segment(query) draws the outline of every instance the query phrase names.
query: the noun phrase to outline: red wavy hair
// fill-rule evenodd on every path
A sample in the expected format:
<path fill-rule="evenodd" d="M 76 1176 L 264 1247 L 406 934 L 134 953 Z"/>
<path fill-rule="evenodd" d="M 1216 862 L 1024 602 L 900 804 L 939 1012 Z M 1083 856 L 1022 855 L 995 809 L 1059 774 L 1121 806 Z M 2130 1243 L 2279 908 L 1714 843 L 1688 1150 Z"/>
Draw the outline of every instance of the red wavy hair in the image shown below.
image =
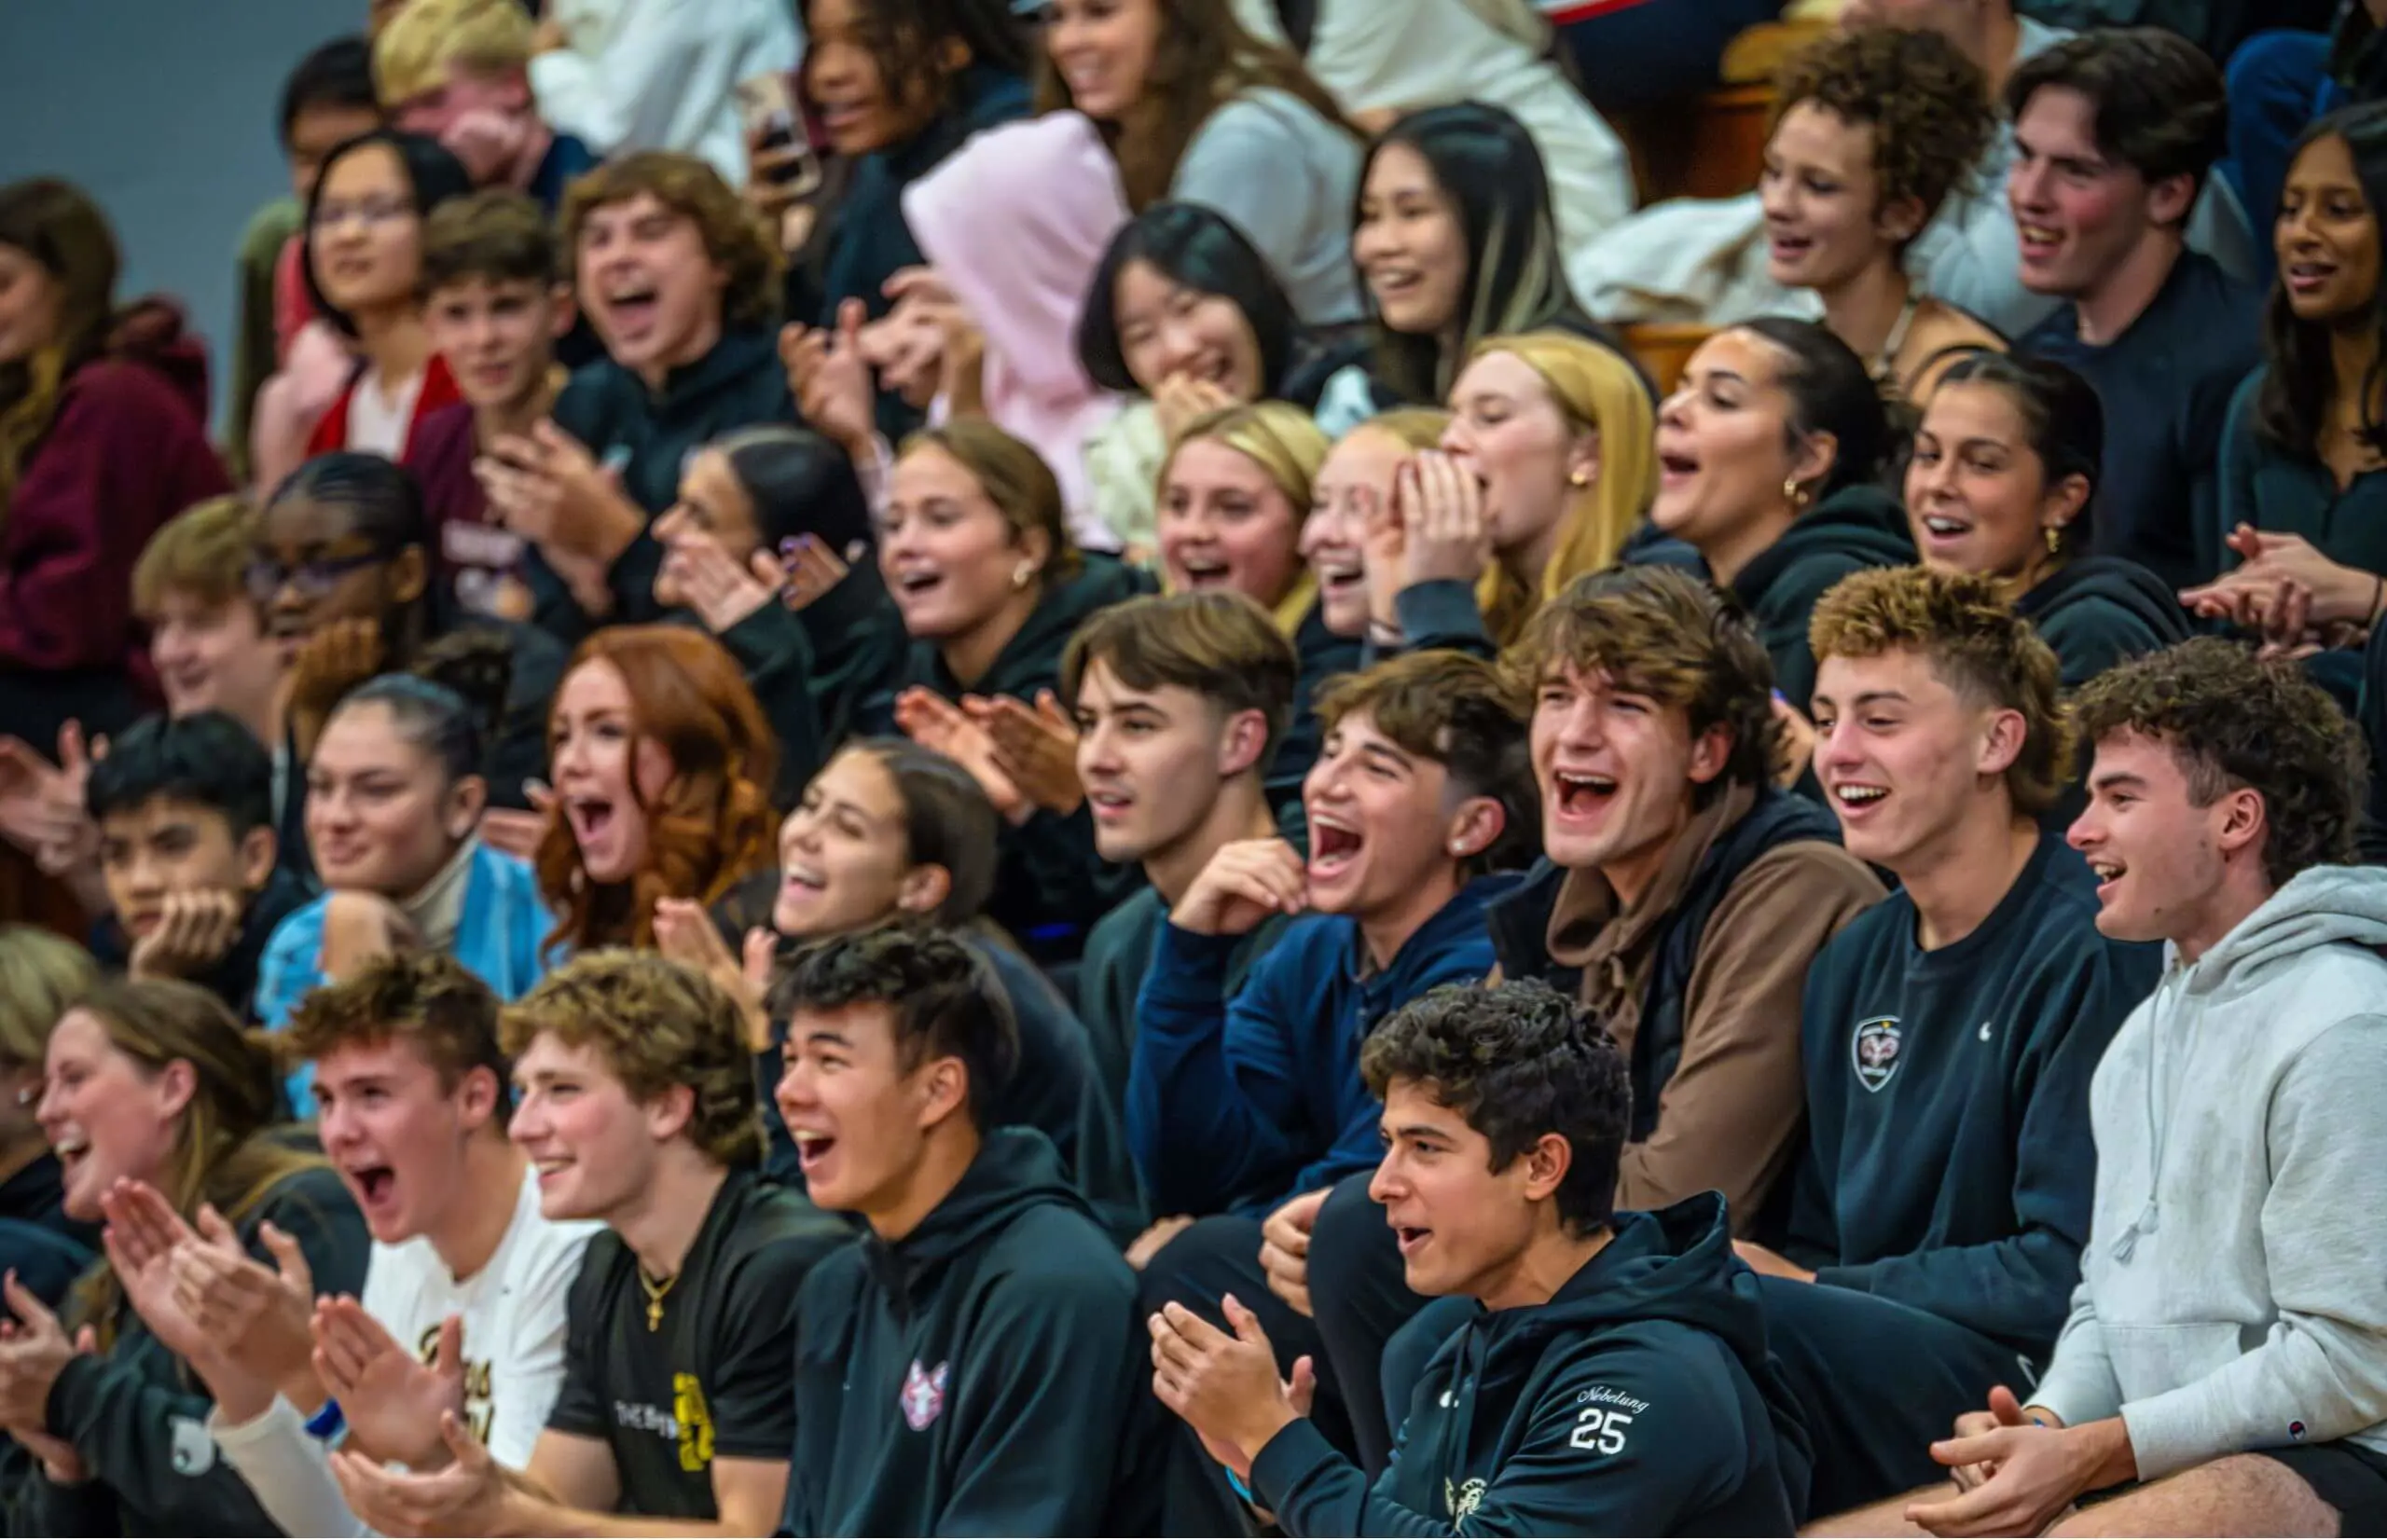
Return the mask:
<path fill-rule="evenodd" d="M 646 851 L 638 870 L 628 881 L 598 885 L 589 883 L 569 822 L 551 818 L 534 863 L 542 892 L 558 921 L 545 946 L 584 953 L 601 946 L 652 946 L 655 900 L 683 897 L 711 904 L 740 880 L 775 860 L 778 817 L 766 795 L 777 770 L 778 744 L 737 662 L 712 638 L 676 625 L 610 627 L 594 632 L 576 651 L 564 677 L 593 662 L 609 662 L 625 680 L 632 720 L 632 763 L 642 743 L 651 740 L 665 751 L 674 774 L 660 797 L 651 804 L 632 781 L 647 823 Z"/>

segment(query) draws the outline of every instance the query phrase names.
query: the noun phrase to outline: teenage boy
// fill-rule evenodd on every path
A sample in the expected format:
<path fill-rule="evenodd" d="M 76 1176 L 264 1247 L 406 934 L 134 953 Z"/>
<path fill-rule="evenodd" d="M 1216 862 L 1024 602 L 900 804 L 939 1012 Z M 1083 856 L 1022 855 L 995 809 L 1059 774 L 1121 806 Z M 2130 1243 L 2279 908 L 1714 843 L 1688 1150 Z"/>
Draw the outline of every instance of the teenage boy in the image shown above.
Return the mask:
<path fill-rule="evenodd" d="M 337 38 L 309 52 L 285 80 L 278 109 L 279 139 L 291 176 L 291 197 L 275 199 L 254 215 L 241 240 L 238 257 L 239 309 L 227 433 L 229 470 L 245 482 L 253 414 L 258 390 L 279 366 L 283 342 L 281 296 L 297 294 L 297 241 L 322 163 L 331 150 L 347 140 L 383 125 L 374 84 L 370 46 L 363 36 Z"/>
<path fill-rule="evenodd" d="M 150 654 L 169 714 L 180 717 L 213 708 L 232 716 L 262 745 L 282 740 L 280 697 L 285 668 L 283 648 L 266 635 L 260 609 L 247 592 L 246 578 L 255 526 L 253 507 L 242 498 L 228 497 L 198 503 L 162 526 L 144 548 L 132 572 L 133 611 L 150 628 Z"/>
<path fill-rule="evenodd" d="M 433 137 L 458 157 L 477 186 L 526 193 L 549 216 L 559 208 L 569 182 L 597 165 L 597 156 L 574 135 L 557 132 L 540 117 L 528 77 L 535 26 L 520 0 L 411 0 L 373 42 L 373 74 L 380 101 L 394 128 Z"/>
<path fill-rule="evenodd" d="M 808 1192 L 824 1207 L 859 1216 L 867 1234 L 812 1271 L 796 1309 L 803 1325 L 794 1362 L 794 1448 L 781 1534 L 1085 1534 L 1157 1533 L 1156 1486 L 1138 1478 L 1147 1430 L 1157 1431 L 1144 1394 L 1134 1276 L 1104 1231 L 1064 1179 L 1051 1143 L 1031 1128 L 991 1129 L 988 1111 L 1017 1067 L 1018 1039 L 1005 994 L 981 956 L 952 935 L 890 928 L 832 941 L 799 956 L 785 984 L 792 1011 L 784 1074 L 774 1098 L 798 1147 Z"/>
<path fill-rule="evenodd" d="M 548 219 L 530 199 L 513 192 L 485 192 L 443 205 L 425 221 L 418 289 L 431 341 L 453 371 L 462 400 L 423 418 L 409 440 L 406 462 L 422 487 L 439 576 L 459 612 L 522 622 L 531 616 L 532 598 L 524 579 L 525 541 L 492 518 L 474 463 L 502 439 L 530 433 L 550 410 L 566 378 L 555 352 L 574 314 L 570 289 L 559 277 L 556 243 Z"/>
<path fill-rule="evenodd" d="M 209 710 L 180 718 L 150 716 L 118 737 L 90 768 L 85 804 L 98 831 L 98 864 L 111 911 L 93 931 L 93 952 L 104 965 L 145 978 L 178 977 L 206 988 L 243 1017 L 250 1015 L 260 959 L 276 925 L 308 900 L 302 885 L 278 864 L 271 797 L 271 759 L 245 727 L 223 712 Z"/>
<path fill-rule="evenodd" d="M 1629 1077 L 1620 1052 L 1589 1013 L 1538 982 L 1440 989 L 1394 1014 L 1369 1038 L 1361 1056 L 1368 1085 L 1382 1100 L 1383 1155 L 1371 1181 L 1415 1292 L 1469 1299 L 1483 1311 L 1437 1353 L 1409 1400 L 1399 1456 L 1373 1485 L 1310 1424 L 1250 1311 L 1230 1305 L 1231 1334 L 1174 1304 L 1152 1318 L 1155 1387 L 1290 1535 L 1789 1533 L 1806 1470 L 1794 1415 L 1769 1366 L 1757 1280 L 1734 1262 L 1721 1198 L 1704 1193 L 1655 1215 L 1615 1212 L 1616 1173 L 1629 1116 Z"/>
<path fill-rule="evenodd" d="M 332 1466 L 355 1514 L 382 1533 L 458 1534 L 750 1535 L 771 1533 L 784 1498 L 793 1418 L 785 1378 L 795 1350 L 795 1300 L 804 1273 L 850 1232 L 800 1196 L 760 1180 L 761 1125 L 739 1006 L 712 981 L 655 955 L 608 951 L 575 958 L 501 1014 L 502 1046 L 513 1059 L 517 1098 L 510 1134 L 537 1171 L 542 1213 L 550 1220 L 601 1220 L 607 1231 L 591 1241 L 569 1299 L 563 1385 L 525 1467 L 510 1470 L 451 1416 L 439 1424 L 452 1461 L 443 1469 L 395 1472 L 359 1453 L 335 1452 Z"/>
<path fill-rule="evenodd" d="M 1111 913 L 1089 933 L 1079 979 L 1079 1009 L 1113 1098 L 1124 1097 L 1135 1032 L 1135 1005 L 1168 914 L 1223 845 L 1270 838 L 1277 825 L 1266 795 L 1266 769 L 1291 711 L 1299 668 L 1292 645 L 1259 607 L 1241 595 L 1198 592 L 1134 599 L 1100 612 L 1074 633 L 1060 662 L 1060 694 L 1077 721 L 1077 772 L 1090 808 L 1097 849 L 1107 862 L 1139 863 L 1149 885 Z M 1227 960 L 1224 988 L 1230 997 L 1287 922 L 1274 914 L 1239 940 Z"/>
<path fill-rule="evenodd" d="M 560 218 L 579 307 L 594 326 L 609 356 L 580 369 L 532 433 L 501 437 L 477 467 L 493 510 L 539 549 L 533 566 L 541 625 L 571 641 L 598 622 L 655 619 L 654 583 L 663 554 L 647 523 L 677 501 L 680 475 L 689 453 L 737 427 L 797 420 L 771 323 L 780 257 L 738 195 L 704 162 L 667 152 L 644 152 L 604 164 L 572 185 Z"/>
<path fill-rule="evenodd" d="M 1803 1104 L 1798 1022 L 1809 965 L 1826 942 L 1883 895 L 1878 880 L 1838 844 L 1838 829 L 1822 807 L 1773 788 L 1774 721 L 1770 664 L 1745 616 L 1715 588 L 1677 570 L 1641 566 L 1583 577 L 1536 615 L 1509 659 L 1515 689 L 1533 701 L 1531 746 L 1545 856 L 1517 894 L 1491 910 L 1492 937 L 1506 978 L 1538 977 L 1582 999 L 1617 1037 L 1633 1078 L 1632 1121 L 1619 1171 L 1619 1207 L 1656 1209 L 1714 1188 L 1723 1193 L 1736 1235 L 1773 1231 L 1786 1204 L 1775 1194 L 1796 1151 Z"/>
<path fill-rule="evenodd" d="M 287 1028 L 287 1050 L 313 1065 L 319 1135 L 374 1236 L 362 1299 L 325 1305 L 325 1349 L 318 1368 L 310 1321 L 315 1299 L 239 1252 L 194 1236 L 161 1201 L 130 1202 L 112 1219 L 151 1256 L 161 1239 L 179 1245 L 173 1264 L 201 1303 L 202 1322 L 241 1319 L 241 1300 L 266 1301 L 235 1331 L 197 1330 L 173 1342 L 214 1395 L 208 1432 L 279 1526 L 299 1535 L 359 1533 L 332 1476 L 323 1437 L 341 1431 L 348 1448 L 423 1468 L 447 1463 L 437 1412 L 452 1409 L 502 1464 L 526 1464 L 563 1380 L 567 1297 L 595 1224 L 547 1221 L 529 1162 L 506 1138 L 507 1070 L 497 1042 L 499 1002 L 486 985 L 444 954 L 379 958 L 303 1001 Z M 167 1312 L 160 1332 L 188 1324 Z"/>
<path fill-rule="evenodd" d="M 1779 1253 L 1745 1240 L 1742 1257 L 1765 1275 L 1769 1334 L 1816 1443 L 1814 1512 L 1829 1513 L 1906 1491 L 1934 1475 L 1925 1446 L 1992 1382 L 2044 1367 L 2063 1320 L 2088 1233 L 2095 1155 L 2087 1120 L 2091 1073 L 2123 1018 L 2155 987 L 2160 950 L 2107 939 L 2096 929 L 2096 878 L 2040 821 L 2069 783 L 2074 757 L 2054 655 L 1987 579 L 1911 568 L 1860 572 L 1828 592 L 1814 612 L 1816 773 L 1852 855 L 1893 874 L 1900 887 L 1822 948 L 1810 970 L 1801 1011 L 1809 1140 L 1794 1181 L 1788 1236 Z"/>
<path fill-rule="evenodd" d="M 2387 1055 L 2387 873 L 2350 866 L 2364 765 L 2359 737 L 2328 697 L 2294 667 L 2206 638 L 2118 667 L 2083 688 L 2076 708 L 2093 753 L 2090 806 L 2069 833 L 2100 881 L 2098 928 L 2116 939 L 2168 942 L 2169 976 L 2117 1034 L 2091 1084 L 2090 1121 L 2098 1159 L 2090 1246 L 2053 1361 L 2033 1391 L 1982 1386 L 1989 1404 L 1930 1451 L 1957 1481 L 1857 1520 L 1910 1519 L 1937 1533 L 2036 1533 L 2078 1503 L 2080 1522 L 2102 1533 L 2260 1533 L 2302 1535 L 2376 1533 L 2387 1515 L 2387 1239 L 2375 1220 L 2387 1136 L 2376 1102 Z"/>
<path fill-rule="evenodd" d="M 1155 1215 L 1197 1217 L 1153 1254 L 1143 1274 L 1146 1302 L 1189 1301 L 1212 1313 L 1228 1291 L 1263 1310 L 1270 1336 L 1293 1354 L 1320 1354 L 1331 1420 L 1350 1417 L 1352 1444 L 1373 1464 L 1390 1446 L 1375 1375 L 1385 1340 L 1420 1303 L 1399 1283 L 1398 1258 L 1358 1182 L 1351 1185 L 1352 1238 L 1303 1248 L 1322 1269 L 1305 1286 L 1329 1293 L 1336 1303 L 1313 1320 L 1304 1293 L 1271 1294 L 1261 1251 L 1273 1228 L 1309 1231 L 1331 1189 L 1373 1163 L 1379 1106 L 1359 1075 L 1359 1044 L 1385 1015 L 1439 983 L 1482 979 L 1493 965 L 1484 907 L 1513 887 L 1538 832 L 1524 732 L 1494 668 L 1460 653 L 1424 651 L 1330 683 L 1317 699 L 1324 743 L 1304 786 L 1310 847 L 1307 861 L 1279 836 L 1223 844 L 1169 913 L 1140 995 L 1126 1108 L 1127 1133 Z M 1301 912 L 1235 992 L 1227 990 L 1229 962 L 1243 937 L 1269 917 Z"/>
<path fill-rule="evenodd" d="M 2017 350 L 2071 365 L 2095 386 L 2106 414 L 2105 457 L 2094 529 L 2095 553 L 2135 559 L 2177 589 L 2210 580 L 2222 564 L 2218 461 L 2230 397 L 2259 359 L 2256 291 L 2229 278 L 2212 258 L 2187 249 L 2184 226 L 2226 139 L 2225 81 L 2213 62 L 2182 36 L 2158 28 L 2094 32 L 2056 45 L 2016 70 L 2005 93 L 2017 144 L 2007 189 L 2019 234 L 2021 280 L 2027 287 L 2066 302 L 2020 342 Z"/>

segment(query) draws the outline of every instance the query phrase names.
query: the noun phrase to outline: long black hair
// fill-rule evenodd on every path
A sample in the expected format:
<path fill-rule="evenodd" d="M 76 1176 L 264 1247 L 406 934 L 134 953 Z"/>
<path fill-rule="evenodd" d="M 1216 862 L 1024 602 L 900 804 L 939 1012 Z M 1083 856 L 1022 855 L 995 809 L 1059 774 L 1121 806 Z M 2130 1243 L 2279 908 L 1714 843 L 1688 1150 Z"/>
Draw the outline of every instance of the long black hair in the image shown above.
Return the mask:
<path fill-rule="evenodd" d="M 1386 146 L 1403 145 L 1421 157 L 1454 212 L 1467 253 L 1458 301 L 1456 346 L 1446 349 L 1442 336 L 1404 334 L 1387 328 L 1371 302 L 1374 374 L 1400 401 L 1432 405 L 1442 401 L 1474 345 L 1481 337 L 1558 328 L 1611 342 L 1584 312 L 1566 275 L 1545 163 L 1531 136 L 1512 115 L 1498 106 L 1463 101 L 1407 114 L 1375 139 L 1362 166 L 1351 225 L 1357 229 L 1369 171 Z"/>
<path fill-rule="evenodd" d="M 2332 400 L 2354 392 L 2360 417 L 2359 437 L 2375 449 L 2387 449 L 2387 427 L 2374 414 L 2370 402 L 2387 370 L 2387 284 L 2373 287 L 2366 323 L 2382 345 L 2360 382 L 2339 379 L 2334 367 L 2328 323 L 2299 320 L 2289 302 L 2284 274 L 2274 283 L 2264 311 L 2263 328 L 2267 364 L 2256 403 L 2255 429 L 2261 438 L 2290 454 L 2317 459 L 2319 439 Z M 2387 103 L 2341 109 L 2318 120 L 2297 140 L 2286 164 L 2290 169 L 2315 143 L 2336 136 L 2346 144 L 2375 227 L 2387 218 Z M 2387 238 L 2374 235 L 2387 256 Z M 2280 210 L 2273 210 L 2274 241 Z"/>
<path fill-rule="evenodd" d="M 353 338 L 357 334 L 353 320 L 327 301 L 316 270 L 315 227 L 324 187 L 329 185 L 331 170 L 347 156 L 375 145 L 386 146 L 397 157 L 404 171 L 418 217 L 426 217 L 444 201 L 472 194 L 475 185 L 462 163 L 438 142 L 425 135 L 379 128 L 342 142 L 325 157 L 307 206 L 300 276 L 310 306 L 343 334 Z"/>
<path fill-rule="evenodd" d="M 868 542 L 872 535 L 869 502 L 849 455 L 814 432 L 782 425 L 764 425 L 730 433 L 709 446 L 722 453 L 733 476 L 750 499 L 762 548 L 775 551 L 787 539 L 808 534 L 824 543 L 842 557 L 855 541 Z"/>
<path fill-rule="evenodd" d="M 1144 393 L 1126 366 L 1116 321 L 1116 290 L 1120 275 L 1129 264 L 1142 260 L 1184 288 L 1227 299 L 1240 310 L 1259 344 L 1263 398 L 1276 396 L 1295 363 L 1299 333 L 1294 310 L 1282 286 L 1251 241 L 1223 215 L 1200 205 L 1166 202 L 1152 206 L 1122 227 L 1106 250 L 1090 282 L 1076 334 L 1077 352 L 1089 378 L 1107 390 L 1131 394 Z"/>

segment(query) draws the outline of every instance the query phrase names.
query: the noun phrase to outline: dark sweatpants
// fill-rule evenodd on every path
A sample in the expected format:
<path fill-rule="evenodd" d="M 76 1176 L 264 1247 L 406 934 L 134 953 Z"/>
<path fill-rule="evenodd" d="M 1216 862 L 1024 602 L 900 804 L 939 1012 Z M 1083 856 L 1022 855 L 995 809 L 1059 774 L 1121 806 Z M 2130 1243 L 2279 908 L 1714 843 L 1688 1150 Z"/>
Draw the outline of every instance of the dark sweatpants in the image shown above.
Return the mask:
<path fill-rule="evenodd" d="M 1773 1277 L 1761 1277 L 1768 1341 L 1806 1423 L 1814 1455 L 1806 1521 L 1843 1512 L 1946 1479 L 1947 1472 L 1930 1457 L 1928 1445 L 1950 1435 L 1957 1416 L 1987 1407 L 1990 1388 L 2004 1383 L 2025 1403 L 2043 1366 L 2011 1347 L 1928 1313 L 1856 1290 Z"/>
<path fill-rule="evenodd" d="M 1276 1353 L 1280 1372 L 1289 1374 L 1296 1358 L 1310 1355 L 1319 1386 L 1312 1419 L 1328 1439 L 1360 1463 L 1373 1478 L 1388 1461 L 1394 1428 L 1385 1416 L 1381 1368 L 1385 1343 L 1425 1301 L 1406 1288 L 1401 1260 L 1381 1208 L 1366 1196 L 1367 1173 L 1345 1178 L 1321 1209 L 1310 1253 L 1310 1293 L 1317 1319 L 1300 1314 L 1270 1290 L 1259 1262 L 1262 1223 L 1237 1216 L 1215 1216 L 1196 1221 L 1153 1257 L 1141 1276 L 1143 1308 L 1148 1313 L 1169 1301 L 1180 1302 L 1223 1327 L 1221 1298 L 1230 1292 L 1258 1317 Z"/>

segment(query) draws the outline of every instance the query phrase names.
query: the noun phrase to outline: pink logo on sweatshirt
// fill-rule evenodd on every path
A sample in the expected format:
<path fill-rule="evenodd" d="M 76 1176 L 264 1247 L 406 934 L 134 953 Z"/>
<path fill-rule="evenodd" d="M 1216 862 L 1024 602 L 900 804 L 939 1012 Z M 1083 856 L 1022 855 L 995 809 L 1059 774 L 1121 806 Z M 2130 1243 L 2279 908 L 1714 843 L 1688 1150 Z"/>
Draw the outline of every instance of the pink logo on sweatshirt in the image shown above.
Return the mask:
<path fill-rule="evenodd" d="M 949 1363 L 941 1363 L 931 1371 L 926 1370 L 917 1359 L 910 1365 L 899 1400 L 907 1423 L 914 1432 L 925 1431 L 941 1414 L 949 1376 Z"/>

